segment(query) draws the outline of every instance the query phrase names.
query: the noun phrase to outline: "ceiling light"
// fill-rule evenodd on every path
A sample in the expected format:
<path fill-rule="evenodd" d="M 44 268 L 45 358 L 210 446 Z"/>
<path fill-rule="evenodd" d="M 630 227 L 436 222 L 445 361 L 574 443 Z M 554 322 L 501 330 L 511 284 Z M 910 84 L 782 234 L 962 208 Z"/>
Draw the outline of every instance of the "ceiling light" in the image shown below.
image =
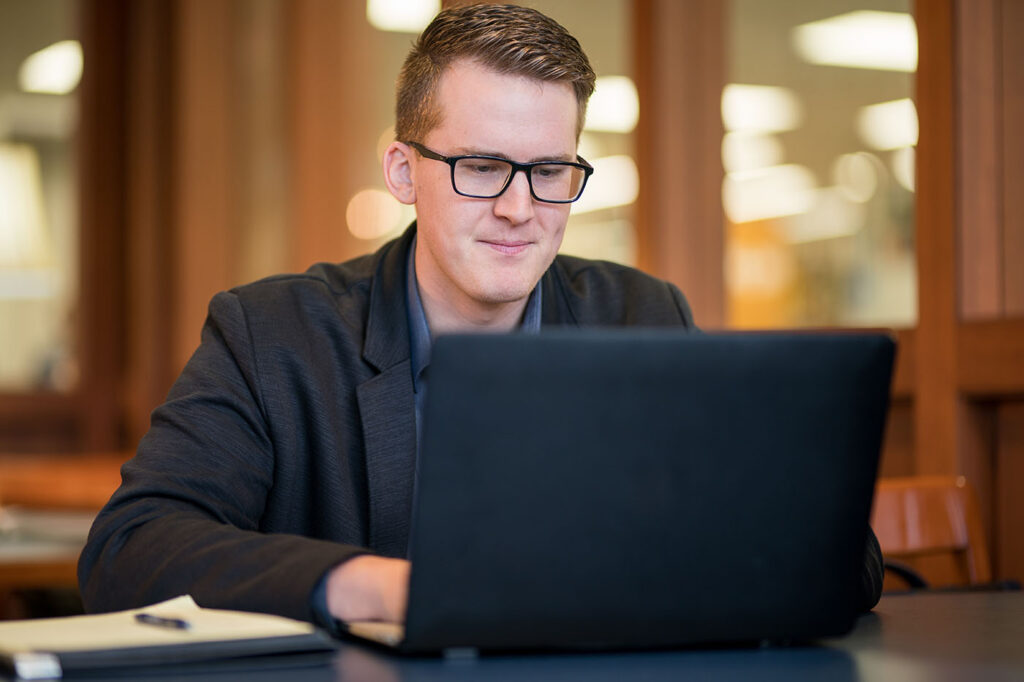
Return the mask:
<path fill-rule="evenodd" d="M 773 86 L 738 84 L 727 84 L 723 90 L 721 106 L 723 121 L 726 130 L 732 132 L 758 132 L 762 133 L 792 130 L 800 126 L 802 119 L 802 108 L 796 95 L 788 88 Z"/>
<path fill-rule="evenodd" d="M 859 135 L 870 148 L 878 150 L 890 150 L 917 145 L 918 138 L 918 120 L 914 103 L 911 99 L 907 98 L 862 107 L 857 113 L 856 124 Z"/>
<path fill-rule="evenodd" d="M 783 147 L 777 136 L 760 133 L 729 132 L 723 136 L 722 149 L 722 159 L 725 172 L 738 172 L 779 165 L 782 161 L 784 154 Z"/>
<path fill-rule="evenodd" d="M 441 9 L 441 0 L 367 0 L 366 9 L 366 15 L 369 22 L 373 27 L 383 31 L 411 33 L 420 33 Z"/>
<path fill-rule="evenodd" d="M 908 191 L 915 192 L 915 150 L 912 146 L 894 150 L 890 160 L 890 164 L 893 176 L 899 184 L 901 186 Z"/>
<path fill-rule="evenodd" d="M 912 16 L 906 13 L 860 10 L 797 26 L 792 30 L 791 41 L 797 53 L 807 62 L 824 65 L 909 72 L 916 72 L 918 53 L 916 27 Z"/>
<path fill-rule="evenodd" d="M 66 94 L 73 91 L 81 79 L 83 68 L 83 56 L 80 42 L 73 40 L 58 42 L 32 54 L 24 60 L 19 70 L 19 83 L 22 90 L 29 92 L 55 94 Z"/>
<path fill-rule="evenodd" d="M 760 169 L 727 174 L 723 182 L 723 205 L 728 218 L 733 223 L 741 223 L 803 213 L 811 209 L 815 199 L 816 178 L 807 167 L 795 163 Z"/>
<path fill-rule="evenodd" d="M 585 130 L 620 133 L 628 133 L 636 128 L 639 111 L 639 104 L 636 86 L 630 78 L 623 76 L 604 76 L 597 79 L 596 88 L 589 102 Z"/>

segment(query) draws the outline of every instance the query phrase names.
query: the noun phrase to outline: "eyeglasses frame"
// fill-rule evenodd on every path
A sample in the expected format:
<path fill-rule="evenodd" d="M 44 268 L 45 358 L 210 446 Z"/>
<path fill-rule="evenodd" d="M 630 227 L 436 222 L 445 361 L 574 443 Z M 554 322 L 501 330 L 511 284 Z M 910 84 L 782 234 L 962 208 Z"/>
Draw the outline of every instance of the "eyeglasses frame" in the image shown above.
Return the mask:
<path fill-rule="evenodd" d="M 462 196 L 471 198 L 492 199 L 499 197 L 508 189 L 518 172 L 522 171 L 526 176 L 531 195 L 536 200 L 544 203 L 561 204 L 568 204 L 577 201 L 582 195 L 590 176 L 594 172 L 594 168 L 582 157 L 577 155 L 577 162 L 561 161 L 543 161 L 524 163 L 518 163 L 503 157 L 475 154 L 451 156 L 446 156 L 432 150 L 417 142 L 407 141 L 405 144 L 415 149 L 424 158 L 443 162 L 449 165 L 453 191 Z M 455 180 L 455 168 L 458 161 L 468 158 L 492 160 L 508 164 L 512 167 L 512 171 L 499 191 L 492 195 L 476 195 L 458 191 Z M 584 177 L 578 193 L 574 198 L 565 200 L 553 200 L 540 198 L 534 190 L 532 180 L 532 168 L 546 165 L 562 165 L 575 167 L 584 172 Z"/>

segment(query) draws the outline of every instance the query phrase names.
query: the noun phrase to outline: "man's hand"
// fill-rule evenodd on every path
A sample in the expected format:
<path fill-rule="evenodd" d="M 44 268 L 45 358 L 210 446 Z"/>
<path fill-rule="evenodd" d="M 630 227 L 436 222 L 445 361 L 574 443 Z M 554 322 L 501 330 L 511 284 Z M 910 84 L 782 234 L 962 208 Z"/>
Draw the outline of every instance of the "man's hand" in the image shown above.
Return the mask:
<path fill-rule="evenodd" d="M 407 560 L 386 558 L 372 555 L 362 555 L 346 561 L 332 570 L 327 580 L 327 603 L 330 613 L 336 618 L 343 621 L 370 620 L 397 622 L 404 622 L 408 592 L 408 582 L 411 564 Z"/>

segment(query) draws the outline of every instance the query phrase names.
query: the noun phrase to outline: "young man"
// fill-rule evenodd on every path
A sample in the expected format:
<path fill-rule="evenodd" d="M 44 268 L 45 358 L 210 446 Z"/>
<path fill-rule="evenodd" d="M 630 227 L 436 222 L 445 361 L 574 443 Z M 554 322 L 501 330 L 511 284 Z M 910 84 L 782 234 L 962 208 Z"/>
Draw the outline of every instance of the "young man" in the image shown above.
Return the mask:
<path fill-rule="evenodd" d="M 97 519 L 80 562 L 79 578 L 88 610 L 130 608 L 189 592 L 204 606 L 271 612 L 330 625 L 333 618 L 403 620 L 409 567 L 406 556 L 417 448 L 417 429 L 433 336 L 454 331 L 535 331 L 555 325 L 694 326 L 686 300 L 674 286 L 621 266 L 556 255 L 572 203 L 582 192 L 592 169 L 575 153 L 595 75 L 577 41 L 558 24 L 531 9 L 486 5 L 445 10 L 426 29 L 405 62 L 399 81 L 396 137 L 383 156 L 385 183 L 398 200 L 416 207 L 417 223 L 375 254 L 337 265 L 318 264 L 302 275 L 278 276 L 215 296 L 200 344 L 123 473 L 123 484 Z M 874 542 L 867 555 L 864 598 L 867 608 L 876 601 L 882 565 Z"/>

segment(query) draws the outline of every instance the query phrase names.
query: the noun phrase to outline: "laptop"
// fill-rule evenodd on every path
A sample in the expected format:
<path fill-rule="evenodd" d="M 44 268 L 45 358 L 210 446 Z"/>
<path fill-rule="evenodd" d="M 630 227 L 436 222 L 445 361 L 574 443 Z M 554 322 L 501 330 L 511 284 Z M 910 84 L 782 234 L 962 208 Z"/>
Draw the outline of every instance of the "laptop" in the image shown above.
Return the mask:
<path fill-rule="evenodd" d="M 872 496 L 888 402 L 895 343 L 882 334 L 703 334 L 632 329 L 513 335 L 450 336 L 437 339 L 432 355 L 410 544 L 411 573 L 406 624 L 350 623 L 350 632 L 413 653 L 554 649 L 618 649 L 807 640 L 845 634 L 855 621 Z"/>

